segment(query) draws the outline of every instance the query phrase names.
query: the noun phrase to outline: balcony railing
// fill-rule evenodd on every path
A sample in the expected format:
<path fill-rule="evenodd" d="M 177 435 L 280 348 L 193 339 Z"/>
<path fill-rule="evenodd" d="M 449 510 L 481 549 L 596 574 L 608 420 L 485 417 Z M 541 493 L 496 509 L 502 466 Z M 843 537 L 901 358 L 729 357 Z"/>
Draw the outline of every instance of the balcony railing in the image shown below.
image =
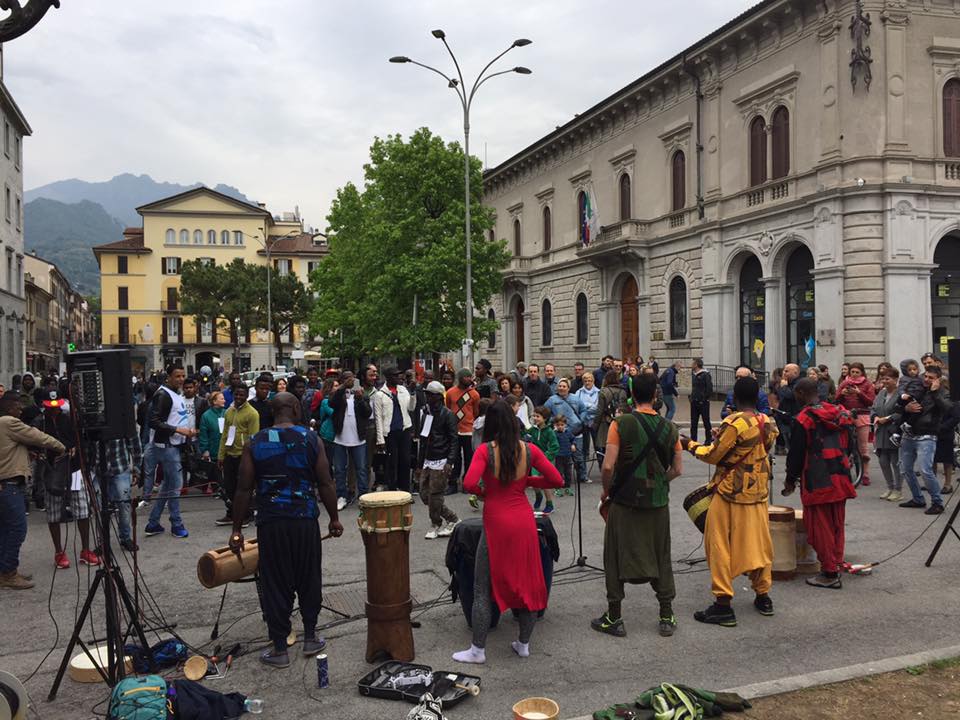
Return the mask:
<path fill-rule="evenodd" d="M 161 311 L 165 313 L 175 313 L 179 312 L 179 305 L 178 301 L 169 302 L 169 301 L 162 300 L 160 304 L 161 304 Z"/>
<path fill-rule="evenodd" d="M 956 162 L 947 162 L 944 167 L 944 176 L 946 180 L 956 181 L 960 180 L 960 163 Z"/>
<path fill-rule="evenodd" d="M 643 237 L 647 235 L 649 231 L 649 227 L 648 223 L 635 220 L 624 220 L 613 224 L 604 226 L 599 238 L 599 242 L 606 242 L 618 240 L 625 238 L 638 237 Z"/>
<path fill-rule="evenodd" d="M 128 334 L 127 335 L 111 334 L 109 337 L 109 345 L 132 345 L 136 344 L 136 336 Z"/>
<path fill-rule="evenodd" d="M 669 221 L 670 228 L 673 229 L 684 226 L 686 221 L 686 216 L 685 212 L 681 211 L 670 216 Z"/>
<path fill-rule="evenodd" d="M 792 180 L 780 178 L 762 185 L 750 188 L 742 193 L 743 205 L 747 208 L 755 208 L 770 202 L 778 201 L 786 199 L 791 196 L 791 186 Z"/>

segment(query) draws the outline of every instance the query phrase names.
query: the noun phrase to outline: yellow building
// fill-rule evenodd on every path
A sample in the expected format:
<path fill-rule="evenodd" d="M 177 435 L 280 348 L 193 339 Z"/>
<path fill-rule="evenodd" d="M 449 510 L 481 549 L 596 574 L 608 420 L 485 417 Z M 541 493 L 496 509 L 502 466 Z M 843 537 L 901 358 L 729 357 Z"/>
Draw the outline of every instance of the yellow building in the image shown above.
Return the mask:
<path fill-rule="evenodd" d="M 321 236 L 305 233 L 299 216 L 293 212 L 274 217 L 263 204 L 255 205 L 201 187 L 136 208 L 143 219 L 142 228 L 126 228 L 121 240 L 92 248 L 101 270 L 102 340 L 104 347 L 131 347 L 135 370 L 148 372 L 174 361 L 196 370 L 203 366 L 221 364 L 227 369 L 247 370 L 270 365 L 270 339 L 267 331 L 255 331 L 241 338 L 238 366 L 233 368 L 234 343 L 228 330 L 211 319 L 197 324 L 193 317 L 180 315 L 178 302 L 181 265 L 188 260 L 205 259 L 222 266 L 239 257 L 251 265 L 267 263 L 266 245 L 270 247 L 270 259 L 277 274 L 295 273 L 306 284 L 309 274 L 328 250 Z M 278 365 L 308 349 L 304 326 L 285 336 L 282 355 L 273 359 Z"/>

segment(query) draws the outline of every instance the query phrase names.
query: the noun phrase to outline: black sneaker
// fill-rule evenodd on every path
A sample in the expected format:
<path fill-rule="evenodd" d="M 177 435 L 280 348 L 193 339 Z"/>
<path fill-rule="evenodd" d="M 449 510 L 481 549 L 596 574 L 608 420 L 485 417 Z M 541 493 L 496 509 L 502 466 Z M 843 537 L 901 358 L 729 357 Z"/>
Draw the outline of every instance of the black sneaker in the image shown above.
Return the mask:
<path fill-rule="evenodd" d="M 757 595 L 754 600 L 754 606 L 761 615 L 769 617 L 774 615 L 774 609 L 772 600 L 769 595 L 763 594 L 765 595 Z"/>
<path fill-rule="evenodd" d="M 290 662 L 288 654 L 286 650 L 281 652 L 272 648 L 263 652 L 259 658 L 260 662 L 268 666 L 279 669 L 290 667 Z"/>
<path fill-rule="evenodd" d="M 125 540 L 121 540 L 120 543 L 121 547 L 126 551 L 131 553 L 139 551 L 138 545 L 131 539 L 127 539 Z"/>
<path fill-rule="evenodd" d="M 591 628 L 599 632 L 611 635 L 617 637 L 626 637 L 626 632 L 622 618 L 615 621 L 611 620 L 608 613 L 604 613 L 602 616 L 591 621 Z"/>
<path fill-rule="evenodd" d="M 830 589 L 842 589 L 842 583 L 839 576 L 831 578 L 826 576 L 821 573 L 813 577 L 806 579 L 806 584 L 815 587 Z"/>
<path fill-rule="evenodd" d="M 215 521 L 215 525 L 220 526 L 232 526 L 233 522 L 232 518 L 228 514 Z"/>
<path fill-rule="evenodd" d="M 734 611 L 731 606 L 714 603 L 705 610 L 694 612 L 694 620 L 702 623 L 719 625 L 723 627 L 736 627 L 737 623 Z"/>
<path fill-rule="evenodd" d="M 932 504 L 925 512 L 926 515 L 938 515 L 944 513 L 944 508 L 942 505 Z"/>
<path fill-rule="evenodd" d="M 659 634 L 663 637 L 671 637 L 675 633 L 677 626 L 677 621 L 674 615 L 662 616 L 659 619 L 659 627 L 658 625 Z"/>
<path fill-rule="evenodd" d="M 899 504 L 899 507 L 904 508 L 923 508 L 927 505 L 923 502 L 917 501 L 911 498 L 911 499 L 905 502 Z"/>

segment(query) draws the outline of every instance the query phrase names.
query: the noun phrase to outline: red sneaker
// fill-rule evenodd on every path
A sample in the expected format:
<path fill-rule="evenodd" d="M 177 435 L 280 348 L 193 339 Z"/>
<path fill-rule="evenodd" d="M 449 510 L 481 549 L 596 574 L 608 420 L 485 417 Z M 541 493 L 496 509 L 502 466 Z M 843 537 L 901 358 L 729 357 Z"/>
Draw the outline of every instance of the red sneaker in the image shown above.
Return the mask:
<path fill-rule="evenodd" d="M 863 477 L 861 483 L 862 486 L 870 486 L 871 482 L 869 477 Z"/>
<path fill-rule="evenodd" d="M 66 552 L 60 552 L 55 554 L 55 564 L 57 569 L 69 569 L 71 566 L 69 559 Z"/>
<path fill-rule="evenodd" d="M 92 566 L 100 566 L 101 561 L 97 554 L 90 550 L 82 550 L 80 554 L 79 563 Z"/>

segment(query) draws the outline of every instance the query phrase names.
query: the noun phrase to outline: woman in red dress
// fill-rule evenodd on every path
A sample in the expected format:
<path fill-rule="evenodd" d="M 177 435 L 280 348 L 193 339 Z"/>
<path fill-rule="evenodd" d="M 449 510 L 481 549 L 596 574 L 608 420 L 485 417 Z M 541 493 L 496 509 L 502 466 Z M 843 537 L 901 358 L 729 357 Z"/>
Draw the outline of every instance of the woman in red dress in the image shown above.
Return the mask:
<path fill-rule="evenodd" d="M 564 481 L 555 467 L 535 445 L 521 442 L 519 423 L 511 408 L 504 401 L 497 401 L 487 411 L 482 444 L 477 450 L 464 480 L 464 491 L 482 496 L 485 500 L 483 512 L 484 529 L 477 549 L 472 617 L 473 641 L 470 649 L 453 654 L 454 661 L 469 663 L 484 663 L 486 638 L 491 620 L 491 596 L 501 610 L 515 609 L 519 611 L 519 640 L 512 643 L 513 650 L 521 657 L 529 657 L 529 643 L 536 620 L 536 613 L 547 606 L 547 592 L 542 568 L 539 540 L 533 512 L 525 493 L 526 487 L 559 488 Z M 531 466 L 540 472 L 539 476 L 532 475 Z"/>

